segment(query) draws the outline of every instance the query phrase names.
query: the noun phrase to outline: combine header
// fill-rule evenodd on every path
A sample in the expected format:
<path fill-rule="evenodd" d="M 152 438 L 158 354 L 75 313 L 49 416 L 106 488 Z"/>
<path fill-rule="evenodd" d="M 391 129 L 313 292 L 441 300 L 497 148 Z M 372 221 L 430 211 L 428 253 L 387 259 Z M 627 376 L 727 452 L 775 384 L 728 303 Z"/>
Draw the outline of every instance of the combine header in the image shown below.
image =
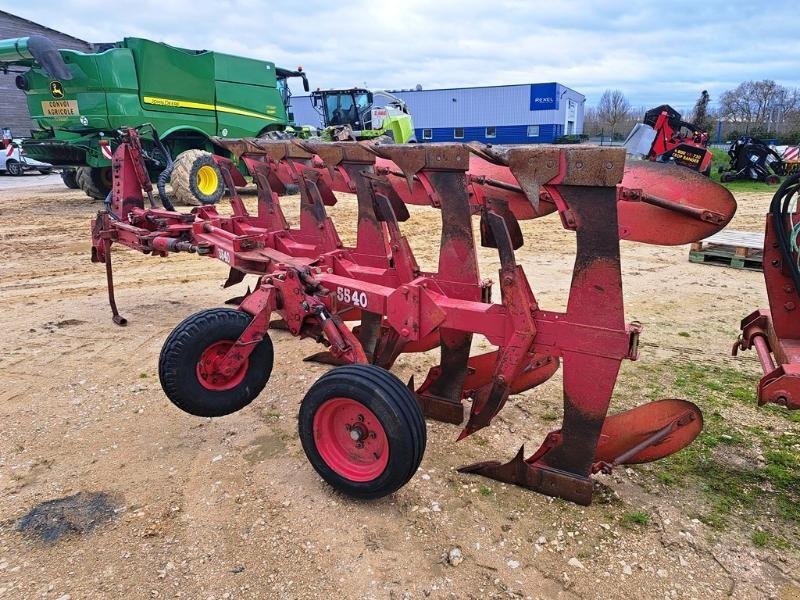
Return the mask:
<path fill-rule="evenodd" d="M 528 459 L 522 449 L 509 463 L 485 462 L 462 468 L 463 472 L 475 473 L 588 505 L 592 498 L 591 474 L 617 465 L 653 461 L 689 445 L 703 426 L 698 407 L 683 400 L 662 400 L 608 416 L 608 409 L 622 359 L 636 360 L 641 327 L 624 319 L 619 239 L 673 245 L 699 240 L 726 226 L 737 206 L 728 191 L 696 173 L 675 166 L 640 163 L 627 166 L 622 148 L 443 144 L 399 145 L 341 142 L 214 140 L 245 162 L 258 184 L 258 212 L 250 215 L 232 183 L 233 163 L 217 156 L 229 192 L 233 216 L 222 216 L 209 204 L 185 213 L 145 206 L 141 189 L 149 184 L 131 161 L 136 134 L 129 130 L 114 155 L 115 186 L 110 206 L 93 221 L 93 261 L 106 263 L 114 312 L 110 249 L 113 241 L 155 255 L 186 251 L 217 258 L 232 267 L 226 286 L 240 282 L 247 273 L 259 276 L 257 288 L 239 300 L 238 309 L 214 308 L 190 316 L 170 334 L 161 353 L 158 376 L 167 395 L 180 409 L 199 416 L 220 416 L 239 410 L 256 398 L 269 380 L 274 353 L 268 332 L 273 314 L 291 334 L 320 341 L 328 349 L 312 358 L 337 365 L 312 385 L 299 410 L 299 434 L 310 463 L 329 484 L 350 496 L 375 499 L 397 490 L 415 474 L 426 446 L 425 417 L 462 425 L 465 400 L 472 400 L 459 440 L 489 425 L 511 396 L 535 387 L 563 368 L 564 421 Z M 515 253 L 522 248 L 536 248 L 536 240 L 524 240 L 518 221 L 558 211 L 562 226 L 576 234 L 577 254 L 565 313 L 540 308 Z M 409 218 L 408 203 L 436 208 L 441 216 L 441 244 L 436 271 L 421 271 L 400 225 Z M 431 368 L 420 387 L 403 383 L 389 371 L 399 354 L 440 348 L 440 364 Z M 358 210 L 357 240 L 354 247 L 344 246 L 325 208 L 337 202 L 336 192 L 355 193 Z M 471 217 L 480 217 L 480 245 L 498 249 L 499 290 L 480 275 Z M 300 189 L 300 226 L 289 227 L 277 197 L 291 183 Z M 471 356 L 474 335 L 482 335 L 497 349 Z"/>

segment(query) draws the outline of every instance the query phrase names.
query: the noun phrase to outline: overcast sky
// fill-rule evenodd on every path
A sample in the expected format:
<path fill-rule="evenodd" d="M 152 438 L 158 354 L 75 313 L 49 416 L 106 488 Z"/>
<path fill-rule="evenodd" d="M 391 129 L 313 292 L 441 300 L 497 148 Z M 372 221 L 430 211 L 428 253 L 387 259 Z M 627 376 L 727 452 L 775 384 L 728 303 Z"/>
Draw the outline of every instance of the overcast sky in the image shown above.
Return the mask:
<path fill-rule="evenodd" d="M 800 6 L 797 0 L 741 1 L 733 0 L 556 2 L 485 0 L 377 0 L 359 1 L 159 0 L 72 0 L 23 2 L 0 0 L 1 9 L 91 42 L 115 41 L 127 36 L 140 36 L 184 47 L 215 50 L 270 60 L 289 69 L 303 64 L 313 87 L 346 87 L 363 84 L 373 89 L 430 88 L 558 81 L 586 95 L 589 107 L 595 104 L 605 88 L 621 89 L 635 107 L 669 103 L 679 109 L 691 107 L 702 89 L 708 89 L 713 101 L 724 91 L 745 80 L 773 79 L 788 87 L 800 87 Z"/>

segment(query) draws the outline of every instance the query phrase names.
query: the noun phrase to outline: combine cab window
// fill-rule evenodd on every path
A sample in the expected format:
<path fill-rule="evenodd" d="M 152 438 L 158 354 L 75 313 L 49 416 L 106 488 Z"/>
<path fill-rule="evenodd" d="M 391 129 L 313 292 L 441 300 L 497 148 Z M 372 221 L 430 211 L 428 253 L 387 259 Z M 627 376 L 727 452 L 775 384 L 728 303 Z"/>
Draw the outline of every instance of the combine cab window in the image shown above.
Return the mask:
<path fill-rule="evenodd" d="M 431 140 L 432 138 L 432 129 L 423 129 L 422 134 L 422 139 L 427 140 Z"/>
<path fill-rule="evenodd" d="M 537 125 L 528 125 L 527 130 L 527 136 L 530 137 L 538 137 L 539 135 L 539 126 Z"/>
<path fill-rule="evenodd" d="M 463 139 L 464 137 L 464 129 L 462 128 L 455 128 L 454 131 L 454 139 Z"/>

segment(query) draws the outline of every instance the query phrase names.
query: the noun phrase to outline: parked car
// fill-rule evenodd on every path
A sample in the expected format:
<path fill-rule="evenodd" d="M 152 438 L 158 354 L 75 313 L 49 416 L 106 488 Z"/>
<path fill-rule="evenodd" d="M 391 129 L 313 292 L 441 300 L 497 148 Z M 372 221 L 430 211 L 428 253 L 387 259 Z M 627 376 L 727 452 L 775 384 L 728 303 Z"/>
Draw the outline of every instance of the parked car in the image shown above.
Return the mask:
<path fill-rule="evenodd" d="M 51 164 L 35 160 L 26 156 L 24 149 L 20 148 L 19 143 L 22 140 L 14 140 L 12 144 L 9 148 L 4 148 L 0 145 L 0 172 L 4 172 L 9 175 L 21 175 L 26 171 L 36 170 L 43 174 L 47 174 L 51 173 L 53 168 Z"/>

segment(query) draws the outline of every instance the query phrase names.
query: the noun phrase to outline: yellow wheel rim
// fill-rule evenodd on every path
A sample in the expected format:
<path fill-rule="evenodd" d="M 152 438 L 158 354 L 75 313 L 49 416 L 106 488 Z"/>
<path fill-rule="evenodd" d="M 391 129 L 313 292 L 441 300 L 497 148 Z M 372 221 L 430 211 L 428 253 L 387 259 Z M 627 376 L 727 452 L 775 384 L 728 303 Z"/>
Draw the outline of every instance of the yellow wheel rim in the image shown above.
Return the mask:
<path fill-rule="evenodd" d="M 219 181 L 217 173 L 215 169 L 208 165 L 203 165 L 197 172 L 197 189 L 203 194 L 209 196 L 215 193 L 218 187 Z"/>

